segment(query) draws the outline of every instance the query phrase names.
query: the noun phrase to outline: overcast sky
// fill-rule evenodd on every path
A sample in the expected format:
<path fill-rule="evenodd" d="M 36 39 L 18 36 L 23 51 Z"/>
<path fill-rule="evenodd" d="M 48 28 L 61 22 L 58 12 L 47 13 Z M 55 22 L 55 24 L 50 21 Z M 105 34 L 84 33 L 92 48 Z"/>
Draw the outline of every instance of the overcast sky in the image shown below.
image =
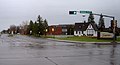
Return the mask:
<path fill-rule="evenodd" d="M 101 13 L 110 15 L 115 16 L 118 21 L 118 25 L 120 28 L 120 24 L 119 20 L 120 22 L 119 16 L 120 18 L 120 6 L 119 8 L 120 4 L 119 5 L 120 1 L 120 0 L 0 0 L 0 31 L 4 29 L 7 29 L 9 26 L 14 24 L 17 25 L 21 24 L 23 21 L 27 21 L 31 20 L 35 21 L 38 15 L 40 15 L 44 18 L 42 19 L 47 19 L 47 20 L 49 24 L 49 25 L 56 24 L 74 24 L 75 22 L 82 21 L 85 19 L 87 20 L 88 15 L 87 14 L 85 18 L 82 17 L 82 14 L 73 15 L 69 15 L 68 12 L 68 11 L 72 10 L 81 11 L 79 10 L 84 10 L 93 11 L 93 13 L 99 13 L 99 14 Z M 106 18 L 105 17 L 106 26 L 109 26 L 110 24 L 110 20 L 112 19 Z M 98 22 L 98 18 L 100 17 L 96 16 L 95 15 L 95 20 L 97 24 Z"/>

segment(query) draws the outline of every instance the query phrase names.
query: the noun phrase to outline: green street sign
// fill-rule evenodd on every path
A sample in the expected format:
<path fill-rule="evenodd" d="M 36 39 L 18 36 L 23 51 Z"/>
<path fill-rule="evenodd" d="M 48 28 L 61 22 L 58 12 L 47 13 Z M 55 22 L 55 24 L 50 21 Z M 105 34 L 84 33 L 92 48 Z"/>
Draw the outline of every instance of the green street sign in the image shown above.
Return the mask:
<path fill-rule="evenodd" d="M 72 15 L 76 15 L 77 13 L 77 11 L 69 11 L 69 14 Z"/>
<path fill-rule="evenodd" d="M 80 11 L 80 13 L 87 14 L 91 14 L 93 12 L 91 11 Z"/>

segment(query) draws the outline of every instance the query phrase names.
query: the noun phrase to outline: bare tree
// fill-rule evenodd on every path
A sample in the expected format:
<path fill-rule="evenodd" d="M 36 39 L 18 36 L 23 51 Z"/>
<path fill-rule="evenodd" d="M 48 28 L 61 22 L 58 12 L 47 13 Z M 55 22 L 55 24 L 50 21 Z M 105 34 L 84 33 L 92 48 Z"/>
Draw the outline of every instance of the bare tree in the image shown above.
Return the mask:
<path fill-rule="evenodd" d="M 23 21 L 21 25 L 20 23 L 20 34 L 27 34 L 28 30 L 28 23 L 29 25 L 28 21 L 23 22 L 25 21 Z"/>

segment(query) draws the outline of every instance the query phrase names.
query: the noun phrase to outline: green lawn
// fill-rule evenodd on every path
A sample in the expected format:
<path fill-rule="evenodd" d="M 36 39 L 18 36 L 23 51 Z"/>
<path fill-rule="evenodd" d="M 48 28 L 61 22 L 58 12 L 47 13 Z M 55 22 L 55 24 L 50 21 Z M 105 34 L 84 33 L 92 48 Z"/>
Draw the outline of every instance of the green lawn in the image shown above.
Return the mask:
<path fill-rule="evenodd" d="M 82 37 L 74 36 L 72 37 L 60 38 L 56 38 L 54 39 L 65 40 L 75 41 L 88 42 L 112 42 L 114 40 L 106 39 L 100 39 L 89 37 Z M 118 37 L 117 42 L 120 42 L 120 38 L 119 39 Z"/>

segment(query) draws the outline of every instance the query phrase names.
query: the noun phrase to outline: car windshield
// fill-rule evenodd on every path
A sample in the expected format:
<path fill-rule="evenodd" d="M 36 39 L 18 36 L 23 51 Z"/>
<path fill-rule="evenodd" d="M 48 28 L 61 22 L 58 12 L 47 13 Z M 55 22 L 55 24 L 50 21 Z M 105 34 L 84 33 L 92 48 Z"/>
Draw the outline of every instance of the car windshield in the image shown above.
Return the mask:
<path fill-rule="evenodd" d="M 0 0 L 0 65 L 120 65 L 120 34 L 120 13 L 120 0 L 68 0 Z"/>

